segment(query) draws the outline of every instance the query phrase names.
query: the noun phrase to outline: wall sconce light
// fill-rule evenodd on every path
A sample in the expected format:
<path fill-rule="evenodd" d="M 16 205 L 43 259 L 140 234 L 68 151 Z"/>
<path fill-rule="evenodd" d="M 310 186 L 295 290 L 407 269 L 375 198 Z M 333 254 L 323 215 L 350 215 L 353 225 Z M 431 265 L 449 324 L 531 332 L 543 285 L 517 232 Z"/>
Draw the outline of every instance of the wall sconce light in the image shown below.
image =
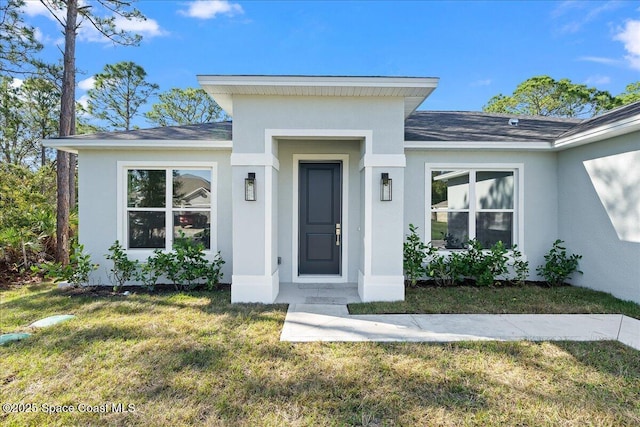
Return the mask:
<path fill-rule="evenodd" d="M 255 173 L 250 172 L 245 180 L 245 200 L 248 201 L 256 201 L 256 194 L 255 177 Z"/>
<path fill-rule="evenodd" d="M 392 179 L 390 178 L 388 173 L 381 173 L 381 184 L 380 201 L 392 201 Z"/>

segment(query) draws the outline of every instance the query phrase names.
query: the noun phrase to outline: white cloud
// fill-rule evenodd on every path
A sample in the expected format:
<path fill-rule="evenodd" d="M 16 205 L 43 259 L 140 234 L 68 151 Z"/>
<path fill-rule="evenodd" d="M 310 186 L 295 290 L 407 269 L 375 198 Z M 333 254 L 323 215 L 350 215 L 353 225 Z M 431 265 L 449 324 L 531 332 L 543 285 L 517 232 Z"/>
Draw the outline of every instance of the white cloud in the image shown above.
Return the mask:
<path fill-rule="evenodd" d="M 24 80 L 17 78 L 14 77 L 12 83 L 9 85 L 13 88 L 17 88 L 21 87 L 24 82 Z"/>
<path fill-rule="evenodd" d="M 581 61 L 593 62 L 602 64 L 607 65 L 616 65 L 620 64 L 621 61 L 616 59 L 603 57 L 589 56 L 585 56 L 583 57 L 577 58 Z"/>
<path fill-rule="evenodd" d="M 88 102 L 89 98 L 86 94 L 80 97 L 80 98 L 75 101 L 82 106 L 85 111 L 87 110 L 88 106 Z M 89 117 L 91 116 L 83 111 L 77 113 L 81 115 L 84 117 Z"/>
<path fill-rule="evenodd" d="M 551 17 L 555 20 L 565 20 L 565 24 L 560 23 L 559 32 L 563 34 L 567 34 L 576 33 L 582 30 L 584 26 L 595 20 L 602 15 L 608 12 L 616 9 L 621 6 L 620 2 L 610 2 L 600 3 L 569 0 L 559 3 L 557 7 L 552 10 Z"/>
<path fill-rule="evenodd" d="M 640 70 L 640 21 L 632 20 L 628 20 L 625 24 L 624 28 L 620 29 L 620 32 L 614 36 L 614 40 L 623 42 L 624 47 L 628 54 L 625 57 L 632 68 Z"/>
<path fill-rule="evenodd" d="M 144 37 L 148 38 L 165 35 L 166 33 L 154 19 L 147 18 L 146 20 L 133 19 L 129 20 L 121 17 L 115 19 L 115 24 L 118 29 L 142 35 Z"/>
<path fill-rule="evenodd" d="M 602 85 L 606 85 L 610 83 L 612 79 L 608 76 L 598 75 L 592 75 L 594 76 L 590 76 L 585 80 L 585 84 L 590 85 L 598 86 Z"/>
<path fill-rule="evenodd" d="M 50 13 L 48 9 L 38 0 L 26 0 L 23 5 L 21 9 L 29 16 L 33 17 L 34 16 L 42 15 L 43 16 L 50 17 Z"/>
<path fill-rule="evenodd" d="M 240 4 L 236 3 L 231 3 L 227 0 L 199 0 L 188 3 L 188 8 L 185 10 L 179 10 L 179 13 L 185 16 L 201 19 L 211 19 L 221 14 L 231 16 L 244 13 L 244 11 Z"/>
<path fill-rule="evenodd" d="M 139 20 L 135 19 L 130 20 L 117 16 L 115 19 L 115 25 L 117 29 L 142 35 L 144 37 L 148 38 L 165 35 L 167 34 L 154 19 Z M 110 40 L 102 35 L 92 24 L 80 17 L 79 18 L 80 27 L 78 31 L 78 37 L 81 41 L 110 43 Z M 26 0 L 22 9 L 27 15 L 32 17 L 40 15 L 55 20 L 50 11 L 38 0 Z M 64 6 L 54 9 L 54 12 L 63 23 L 66 19 L 66 10 Z M 52 40 L 37 30 L 36 35 L 39 41 L 44 42 Z M 78 5 L 82 6 L 86 4 L 86 0 L 80 0 Z"/>
<path fill-rule="evenodd" d="M 88 78 L 80 81 L 79 81 L 77 85 L 79 89 L 84 90 L 86 91 L 94 88 L 95 84 L 95 78 L 96 77 L 92 76 Z"/>
<path fill-rule="evenodd" d="M 492 79 L 479 79 L 481 80 L 477 80 L 470 83 L 470 86 L 487 86 L 491 85 L 492 81 Z"/>

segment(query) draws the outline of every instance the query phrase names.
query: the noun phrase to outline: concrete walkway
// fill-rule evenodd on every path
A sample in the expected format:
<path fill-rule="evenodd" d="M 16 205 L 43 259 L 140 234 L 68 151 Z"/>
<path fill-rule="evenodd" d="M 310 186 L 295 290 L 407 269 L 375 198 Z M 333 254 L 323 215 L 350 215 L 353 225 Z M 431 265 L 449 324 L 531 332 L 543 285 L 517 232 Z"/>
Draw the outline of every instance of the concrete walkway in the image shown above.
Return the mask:
<path fill-rule="evenodd" d="M 365 341 L 388 342 L 444 342 L 486 340 L 509 341 L 523 340 L 540 341 L 568 340 L 577 341 L 616 340 L 640 351 L 640 320 L 617 314 L 565 314 L 549 315 L 515 314 L 493 315 L 489 314 L 381 315 L 349 315 L 346 305 L 292 303 L 289 307 L 281 335 L 281 341 L 301 342 L 320 341 Z"/>

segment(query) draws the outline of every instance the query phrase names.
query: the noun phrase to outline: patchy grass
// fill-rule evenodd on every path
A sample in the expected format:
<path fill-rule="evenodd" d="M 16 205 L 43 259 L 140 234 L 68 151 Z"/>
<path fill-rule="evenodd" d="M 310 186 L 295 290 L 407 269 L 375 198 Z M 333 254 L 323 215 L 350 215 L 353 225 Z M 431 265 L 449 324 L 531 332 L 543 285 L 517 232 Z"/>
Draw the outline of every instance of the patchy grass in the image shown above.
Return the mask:
<path fill-rule="evenodd" d="M 640 319 L 640 305 L 629 301 L 622 301 L 606 293 L 570 286 L 566 286 L 550 288 L 533 285 L 527 285 L 520 287 L 515 286 L 482 288 L 465 286 L 457 287 L 422 287 L 406 289 L 405 302 L 395 302 L 349 304 L 350 314 L 375 314 L 398 313 L 428 314 L 441 313 L 469 313 L 516 314 L 520 313 L 539 314 L 608 314 L 621 314 Z"/>
<path fill-rule="evenodd" d="M 615 342 L 575 343 L 490 342 L 445 344 L 391 343 L 283 343 L 278 340 L 287 307 L 280 305 L 230 305 L 228 292 L 100 297 L 72 296 L 44 285 L 33 288 L 0 292 L 0 332 L 5 333 L 23 329 L 28 323 L 48 315 L 68 313 L 77 315 L 77 319 L 35 332 L 29 339 L 0 347 L 0 403 L 37 404 L 38 412 L 0 414 L 1 425 L 177 425 L 298 426 L 503 425 L 628 426 L 640 424 L 640 360 L 638 352 Z M 132 411 L 101 413 L 77 411 L 81 404 L 96 408 L 107 403 L 121 403 Z M 42 405 L 73 405 L 75 412 L 44 414 Z"/>

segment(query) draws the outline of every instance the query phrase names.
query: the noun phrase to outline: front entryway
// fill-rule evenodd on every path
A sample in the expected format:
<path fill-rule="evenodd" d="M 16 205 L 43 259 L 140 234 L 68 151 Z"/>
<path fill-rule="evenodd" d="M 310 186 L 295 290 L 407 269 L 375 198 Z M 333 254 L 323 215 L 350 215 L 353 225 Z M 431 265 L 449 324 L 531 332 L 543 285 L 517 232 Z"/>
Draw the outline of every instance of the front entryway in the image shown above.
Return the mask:
<path fill-rule="evenodd" d="M 341 222 L 342 212 L 342 197 L 341 190 L 342 162 L 299 162 L 299 203 L 298 216 L 299 220 L 298 275 L 341 275 L 341 268 L 342 226 Z"/>

